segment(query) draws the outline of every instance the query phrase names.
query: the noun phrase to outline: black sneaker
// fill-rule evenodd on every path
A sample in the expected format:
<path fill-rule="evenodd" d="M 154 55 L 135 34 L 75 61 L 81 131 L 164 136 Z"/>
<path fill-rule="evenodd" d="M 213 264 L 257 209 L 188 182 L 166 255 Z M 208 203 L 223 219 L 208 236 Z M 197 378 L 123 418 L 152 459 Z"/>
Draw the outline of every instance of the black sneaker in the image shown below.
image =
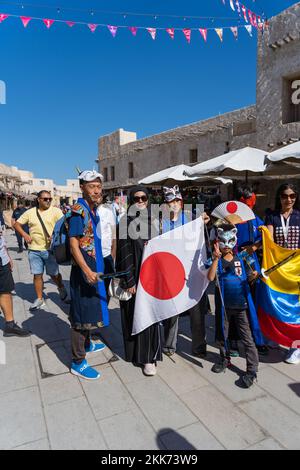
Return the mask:
<path fill-rule="evenodd" d="M 226 358 L 224 358 L 218 363 L 214 364 L 214 365 L 211 370 L 213 371 L 211 372 L 218 373 L 225 372 L 227 367 L 229 367 L 231 364 L 230 360 Z"/>
<path fill-rule="evenodd" d="M 206 358 L 207 356 L 207 352 L 206 348 L 203 348 L 203 349 L 196 351 L 192 351 L 192 355 L 195 357 L 202 358 Z"/>
<path fill-rule="evenodd" d="M 254 373 L 247 373 L 241 378 L 243 383 L 246 388 L 250 388 L 253 384 L 256 379 L 257 379 L 257 375 Z"/>
<path fill-rule="evenodd" d="M 23 253 L 23 249 L 21 248 L 19 248 L 17 252 L 18 253 Z"/>
<path fill-rule="evenodd" d="M 18 326 L 14 321 L 11 325 L 7 325 L 5 326 L 3 336 L 5 337 L 18 336 L 23 337 L 27 337 L 31 335 L 31 332 Z"/>
<path fill-rule="evenodd" d="M 256 346 L 257 348 L 258 354 L 262 356 L 267 356 L 269 354 L 269 350 L 267 346 L 263 345 L 261 346 Z"/>

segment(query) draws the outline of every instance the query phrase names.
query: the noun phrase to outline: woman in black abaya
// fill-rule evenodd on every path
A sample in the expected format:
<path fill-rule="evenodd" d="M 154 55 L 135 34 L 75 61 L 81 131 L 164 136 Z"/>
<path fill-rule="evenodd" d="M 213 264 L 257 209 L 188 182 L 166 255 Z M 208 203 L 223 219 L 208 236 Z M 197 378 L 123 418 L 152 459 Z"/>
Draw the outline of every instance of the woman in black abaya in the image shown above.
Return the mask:
<path fill-rule="evenodd" d="M 131 335 L 132 330 L 136 290 L 138 285 L 140 270 L 144 248 L 151 236 L 151 223 L 155 223 L 151 219 L 148 190 L 141 186 L 137 186 L 130 191 L 129 198 L 129 208 L 127 214 L 127 227 L 121 219 L 118 232 L 118 239 L 117 258 L 116 265 L 117 271 L 129 273 L 122 277 L 121 287 L 131 293 L 133 297 L 128 301 L 120 301 L 122 325 L 125 353 L 125 361 L 133 363 L 137 365 L 143 365 L 143 371 L 145 375 L 152 376 L 156 374 L 156 362 L 162 360 L 161 331 L 161 327 L 159 323 L 154 324 L 149 327 L 137 335 Z"/>

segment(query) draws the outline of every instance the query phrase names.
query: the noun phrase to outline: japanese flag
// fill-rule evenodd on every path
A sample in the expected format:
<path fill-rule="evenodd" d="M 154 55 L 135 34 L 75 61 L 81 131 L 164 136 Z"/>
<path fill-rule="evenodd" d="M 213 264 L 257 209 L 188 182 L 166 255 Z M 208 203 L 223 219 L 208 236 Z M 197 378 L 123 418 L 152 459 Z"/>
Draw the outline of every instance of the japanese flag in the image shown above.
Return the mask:
<path fill-rule="evenodd" d="M 207 287 L 208 282 L 205 270 L 201 269 L 206 260 L 206 254 L 204 230 L 204 223 L 201 217 L 195 220 L 151 240 L 147 244 L 144 251 L 136 297 L 132 334 L 138 334 L 153 324 L 184 312 L 197 304 L 200 300 Z"/>

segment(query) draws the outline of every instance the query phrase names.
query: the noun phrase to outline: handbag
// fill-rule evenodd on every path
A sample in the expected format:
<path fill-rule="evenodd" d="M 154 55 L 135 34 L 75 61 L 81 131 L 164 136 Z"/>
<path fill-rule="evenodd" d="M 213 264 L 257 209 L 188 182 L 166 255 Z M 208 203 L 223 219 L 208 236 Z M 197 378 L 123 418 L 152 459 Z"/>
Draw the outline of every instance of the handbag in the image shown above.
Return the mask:
<path fill-rule="evenodd" d="M 121 279 L 115 278 L 113 278 L 110 283 L 108 292 L 110 297 L 116 298 L 117 299 L 121 301 L 127 301 L 131 299 L 133 295 L 129 292 L 123 289 L 120 285 Z"/>

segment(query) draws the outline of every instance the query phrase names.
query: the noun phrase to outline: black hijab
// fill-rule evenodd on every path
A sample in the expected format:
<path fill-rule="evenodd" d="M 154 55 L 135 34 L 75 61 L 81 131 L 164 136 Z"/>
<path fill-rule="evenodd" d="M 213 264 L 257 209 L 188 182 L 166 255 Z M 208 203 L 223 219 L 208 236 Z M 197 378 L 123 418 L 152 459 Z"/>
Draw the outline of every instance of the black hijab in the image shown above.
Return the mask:
<path fill-rule="evenodd" d="M 149 192 L 147 188 L 141 185 L 137 185 L 139 186 L 134 186 L 134 187 L 130 189 L 129 196 L 129 202 L 130 206 L 134 204 L 134 195 L 138 192 L 143 192 L 148 198 L 149 200 Z M 148 204 L 149 206 L 149 201 Z"/>

